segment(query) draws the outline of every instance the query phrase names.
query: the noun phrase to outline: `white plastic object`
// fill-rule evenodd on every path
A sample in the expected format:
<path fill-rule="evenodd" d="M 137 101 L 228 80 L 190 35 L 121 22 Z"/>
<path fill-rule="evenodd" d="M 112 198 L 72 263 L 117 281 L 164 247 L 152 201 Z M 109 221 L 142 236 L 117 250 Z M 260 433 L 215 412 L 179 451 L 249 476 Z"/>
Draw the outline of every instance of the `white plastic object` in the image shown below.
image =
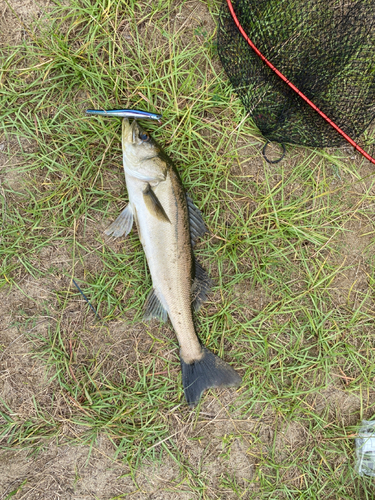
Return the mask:
<path fill-rule="evenodd" d="M 357 461 L 355 468 L 361 476 L 365 475 L 375 477 L 375 421 L 362 421 L 362 425 L 360 429 L 357 437 L 355 440 Z"/>

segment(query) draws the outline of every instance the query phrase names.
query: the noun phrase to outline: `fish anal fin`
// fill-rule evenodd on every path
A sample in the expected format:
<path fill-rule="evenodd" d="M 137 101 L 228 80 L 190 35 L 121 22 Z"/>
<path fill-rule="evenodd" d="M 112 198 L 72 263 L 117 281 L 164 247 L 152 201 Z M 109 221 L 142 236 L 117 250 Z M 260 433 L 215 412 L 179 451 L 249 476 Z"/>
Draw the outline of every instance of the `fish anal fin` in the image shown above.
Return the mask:
<path fill-rule="evenodd" d="M 170 223 L 170 221 L 162 205 L 154 192 L 149 183 L 146 188 L 143 192 L 143 196 L 145 204 L 149 212 L 158 219 Z"/>
<path fill-rule="evenodd" d="M 207 298 L 207 297 L 212 285 L 212 281 L 207 273 L 196 259 L 194 259 L 195 277 L 192 284 L 191 291 L 192 306 L 194 311 L 198 311 L 203 303 Z"/>
<path fill-rule="evenodd" d="M 242 380 L 238 373 L 227 363 L 204 347 L 202 345 L 203 356 L 200 360 L 192 363 L 186 363 L 180 358 L 181 363 L 183 387 L 186 400 L 190 407 L 195 406 L 199 401 L 204 390 L 211 388 L 238 386 Z"/>
<path fill-rule="evenodd" d="M 133 224 L 133 211 L 129 203 L 116 219 L 104 232 L 108 236 L 112 236 L 116 238 L 123 236 L 127 236 L 130 232 L 132 228 Z"/>
<path fill-rule="evenodd" d="M 148 321 L 154 318 L 161 320 L 162 322 L 166 322 L 168 318 L 168 314 L 165 308 L 164 308 L 156 294 L 154 289 L 152 289 L 147 298 L 145 305 L 145 309 L 143 317 L 144 321 Z"/>
<path fill-rule="evenodd" d="M 190 196 L 186 192 L 186 197 L 189 216 L 190 229 L 191 241 L 192 246 L 194 246 L 198 238 L 204 235 L 208 231 L 203 219 L 201 211 L 197 208 Z"/>

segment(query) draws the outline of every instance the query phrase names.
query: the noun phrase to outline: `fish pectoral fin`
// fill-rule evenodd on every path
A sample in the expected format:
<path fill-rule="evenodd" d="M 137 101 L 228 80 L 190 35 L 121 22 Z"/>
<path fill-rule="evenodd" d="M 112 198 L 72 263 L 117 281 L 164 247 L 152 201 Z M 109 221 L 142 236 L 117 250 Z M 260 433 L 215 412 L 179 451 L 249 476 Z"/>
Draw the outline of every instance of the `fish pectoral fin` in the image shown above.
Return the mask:
<path fill-rule="evenodd" d="M 242 379 L 234 369 L 227 363 L 202 346 L 203 354 L 202 358 L 192 363 L 186 363 L 180 358 L 181 363 L 183 387 L 186 400 L 190 407 L 195 406 L 199 401 L 204 390 L 211 388 L 235 386 L 240 385 Z"/>
<path fill-rule="evenodd" d="M 127 236 L 130 232 L 132 228 L 133 224 L 133 211 L 129 203 L 124 210 L 120 214 L 117 218 L 104 232 L 107 236 L 111 235 L 116 238 L 120 237 L 124 235 Z"/>
<path fill-rule="evenodd" d="M 207 298 L 207 297 L 212 285 L 212 281 L 206 272 L 196 259 L 194 259 L 195 275 L 192 285 L 191 290 L 191 294 L 192 306 L 194 311 L 198 311 L 203 303 Z"/>
<path fill-rule="evenodd" d="M 194 246 L 198 238 L 204 235 L 208 231 L 203 219 L 201 211 L 198 209 L 188 194 L 186 192 L 186 197 L 188 209 L 189 217 L 190 228 L 191 242 L 192 246 Z"/>
<path fill-rule="evenodd" d="M 170 221 L 164 209 L 156 195 L 149 184 L 148 184 L 146 188 L 143 192 L 143 196 L 145 204 L 149 212 L 158 219 L 170 223 Z"/>
<path fill-rule="evenodd" d="M 161 320 L 162 322 L 166 322 L 168 318 L 168 314 L 165 308 L 164 308 L 156 294 L 154 289 L 152 289 L 147 298 L 145 305 L 145 311 L 143 317 L 144 321 L 148 321 L 154 318 Z"/>

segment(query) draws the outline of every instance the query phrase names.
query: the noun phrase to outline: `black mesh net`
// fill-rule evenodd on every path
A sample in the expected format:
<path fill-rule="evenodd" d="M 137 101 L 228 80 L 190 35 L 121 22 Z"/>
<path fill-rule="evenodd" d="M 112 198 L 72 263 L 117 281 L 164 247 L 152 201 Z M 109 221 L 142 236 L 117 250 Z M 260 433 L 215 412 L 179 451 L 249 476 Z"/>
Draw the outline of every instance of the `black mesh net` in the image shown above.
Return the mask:
<path fill-rule="evenodd" d="M 353 140 L 357 140 L 369 126 L 375 115 L 375 0 L 232 0 L 233 8 L 245 32 L 262 54 L 324 113 Z M 220 12 L 218 31 L 218 52 L 226 73 L 247 110 L 262 133 L 268 140 L 317 147 L 342 145 L 346 140 L 269 68 L 250 47 L 235 24 L 225 1 Z"/>

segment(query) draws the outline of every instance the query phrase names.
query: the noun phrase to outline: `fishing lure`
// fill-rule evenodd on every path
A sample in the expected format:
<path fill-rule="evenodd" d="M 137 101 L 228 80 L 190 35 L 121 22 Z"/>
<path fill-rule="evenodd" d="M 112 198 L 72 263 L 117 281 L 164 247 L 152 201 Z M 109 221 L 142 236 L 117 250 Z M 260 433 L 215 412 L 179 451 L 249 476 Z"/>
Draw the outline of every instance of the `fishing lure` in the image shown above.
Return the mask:
<path fill-rule="evenodd" d="M 161 123 L 162 115 L 140 110 L 121 109 L 107 110 L 97 110 L 89 109 L 85 112 L 90 115 L 113 116 L 124 118 L 144 119 L 155 120 Z"/>

